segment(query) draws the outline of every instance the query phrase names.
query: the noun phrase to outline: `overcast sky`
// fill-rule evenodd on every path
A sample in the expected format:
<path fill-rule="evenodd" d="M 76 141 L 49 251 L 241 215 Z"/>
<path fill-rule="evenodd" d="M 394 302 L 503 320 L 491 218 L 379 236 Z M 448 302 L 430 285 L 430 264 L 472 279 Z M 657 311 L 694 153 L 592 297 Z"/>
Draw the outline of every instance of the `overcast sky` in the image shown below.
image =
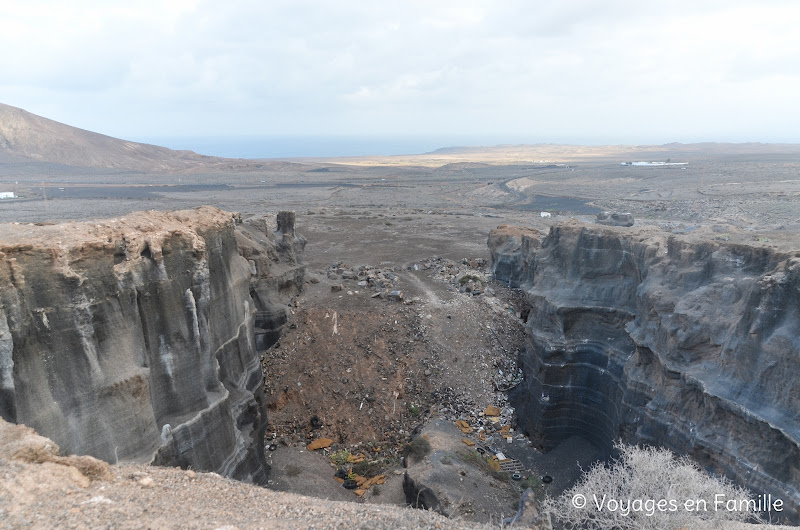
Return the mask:
<path fill-rule="evenodd" d="M 246 0 L 28 1 L 0 0 L 0 101 L 79 127 L 125 138 L 267 135 L 471 136 L 502 141 L 541 141 L 585 143 L 662 143 L 674 141 L 800 141 L 800 1 L 674 0 L 668 2 L 635 0 L 487 1 L 308 1 Z"/>

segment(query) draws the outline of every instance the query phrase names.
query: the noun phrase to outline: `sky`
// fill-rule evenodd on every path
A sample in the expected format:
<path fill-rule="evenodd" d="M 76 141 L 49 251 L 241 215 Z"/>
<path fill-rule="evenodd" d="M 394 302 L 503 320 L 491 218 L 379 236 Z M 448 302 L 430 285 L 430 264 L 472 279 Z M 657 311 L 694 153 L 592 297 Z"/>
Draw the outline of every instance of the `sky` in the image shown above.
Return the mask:
<path fill-rule="evenodd" d="M 490 1 L 365 1 L 269 0 L 71 1 L 0 0 L 0 101 L 70 125 L 132 140 L 158 139 L 179 147 L 261 138 L 359 138 L 367 142 L 387 138 L 452 145 L 506 143 L 634 144 L 707 141 L 800 142 L 800 1 L 674 0 L 669 2 L 632 0 Z"/>

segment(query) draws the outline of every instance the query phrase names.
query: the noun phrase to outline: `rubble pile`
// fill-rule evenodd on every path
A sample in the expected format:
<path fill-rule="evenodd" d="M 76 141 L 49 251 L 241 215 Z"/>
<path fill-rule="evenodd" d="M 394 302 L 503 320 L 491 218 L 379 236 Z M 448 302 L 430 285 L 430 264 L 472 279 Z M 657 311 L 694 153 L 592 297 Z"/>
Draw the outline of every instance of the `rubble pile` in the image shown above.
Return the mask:
<path fill-rule="evenodd" d="M 327 278 L 331 280 L 342 280 L 349 283 L 335 284 L 331 287 L 335 291 L 341 291 L 348 287 L 352 287 L 351 283 L 355 281 L 355 287 L 367 291 L 373 291 L 373 299 L 378 297 L 393 301 L 404 302 L 403 292 L 396 288 L 400 278 L 394 273 L 401 271 L 401 267 L 388 267 L 382 268 L 369 265 L 361 265 L 357 267 L 349 266 L 342 262 L 336 262 L 327 267 L 326 272 Z M 347 294 L 353 294 L 352 288 Z"/>
<path fill-rule="evenodd" d="M 409 267 L 409 270 L 429 270 L 433 271 L 432 277 L 437 280 L 452 283 L 452 290 L 471 294 L 475 296 L 483 294 L 491 277 L 487 270 L 488 261 L 482 258 L 471 259 L 465 257 L 459 262 L 439 257 L 434 257 Z"/>
<path fill-rule="evenodd" d="M 504 442 L 508 443 L 515 435 L 516 421 L 514 408 L 507 404 L 499 407 L 491 405 L 482 409 L 473 407 L 469 410 L 455 416 L 448 414 L 442 415 L 454 422 L 465 435 L 469 435 L 468 439 L 472 439 L 487 444 L 493 445 Z M 520 439 L 525 437 L 520 434 L 516 435 Z"/>

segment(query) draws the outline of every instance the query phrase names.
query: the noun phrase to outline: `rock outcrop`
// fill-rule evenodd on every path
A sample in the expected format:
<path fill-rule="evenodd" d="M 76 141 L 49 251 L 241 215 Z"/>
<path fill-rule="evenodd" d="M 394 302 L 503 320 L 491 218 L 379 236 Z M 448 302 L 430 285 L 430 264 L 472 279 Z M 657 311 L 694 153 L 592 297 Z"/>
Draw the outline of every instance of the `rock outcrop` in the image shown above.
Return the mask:
<path fill-rule="evenodd" d="M 90 455 L 109 462 L 130 461 L 192 467 L 258 483 L 265 483 L 267 471 L 263 456 L 264 407 L 261 392 L 262 375 L 254 335 L 254 317 L 258 309 L 281 315 L 276 304 L 298 290 L 303 275 L 296 256 L 302 248 L 302 240 L 282 238 L 279 243 L 239 232 L 232 215 L 208 206 L 186 211 L 134 213 L 118 219 L 48 226 L 0 225 L 0 415 L 7 420 L 28 425 L 53 440 L 67 453 Z M 247 248 L 251 263 L 238 252 Z M 260 294 L 257 303 L 251 296 L 252 291 Z"/>
<path fill-rule="evenodd" d="M 615 226 L 630 227 L 634 225 L 634 219 L 631 213 L 610 212 L 604 211 L 605 212 L 598 213 L 596 217 L 596 223 L 602 225 Z"/>
<path fill-rule="evenodd" d="M 678 453 L 690 455 L 708 470 L 726 476 L 760 494 L 770 494 L 783 500 L 786 519 L 797 523 L 800 504 L 800 336 L 800 252 L 675 236 L 652 229 L 626 230 L 571 223 L 552 226 L 546 238 L 530 230 L 503 226 L 490 234 L 491 266 L 497 279 L 525 289 L 530 306 L 527 348 L 520 360 L 525 378 L 512 395 L 522 427 L 548 449 L 577 434 L 610 451 L 613 439 L 665 446 Z"/>

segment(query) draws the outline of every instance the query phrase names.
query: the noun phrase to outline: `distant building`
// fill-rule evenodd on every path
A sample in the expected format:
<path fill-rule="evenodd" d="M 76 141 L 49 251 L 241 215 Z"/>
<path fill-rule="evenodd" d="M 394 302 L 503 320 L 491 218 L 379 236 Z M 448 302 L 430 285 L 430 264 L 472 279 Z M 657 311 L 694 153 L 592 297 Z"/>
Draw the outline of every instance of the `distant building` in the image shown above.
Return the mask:
<path fill-rule="evenodd" d="M 540 215 L 543 218 L 547 218 L 551 217 L 551 214 L 548 212 L 541 212 Z"/>
<path fill-rule="evenodd" d="M 14 192 L 0 192 L 0 199 L 13 198 L 17 197 L 16 196 Z"/>

